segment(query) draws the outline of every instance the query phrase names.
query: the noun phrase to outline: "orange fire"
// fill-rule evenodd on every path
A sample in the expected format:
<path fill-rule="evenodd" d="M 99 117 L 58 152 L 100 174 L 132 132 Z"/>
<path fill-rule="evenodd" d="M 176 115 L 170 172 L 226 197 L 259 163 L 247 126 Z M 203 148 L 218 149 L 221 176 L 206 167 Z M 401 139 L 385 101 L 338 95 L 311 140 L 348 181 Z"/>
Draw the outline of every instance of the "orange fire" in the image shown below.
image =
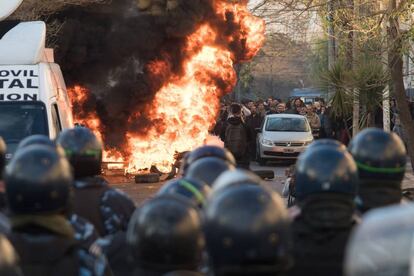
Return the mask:
<path fill-rule="evenodd" d="M 234 13 L 233 21 L 241 26 L 241 31 L 236 38 L 245 41 L 242 57 L 236 55 L 229 47 L 225 47 L 218 37 L 222 31 L 217 29 L 208 22 L 203 24 L 187 37 L 185 46 L 183 50 L 187 57 L 183 64 L 183 71 L 178 75 L 172 74 L 158 91 L 153 100 L 146 108 L 147 116 L 153 123 L 145 135 L 140 135 L 130 132 L 126 133 L 128 143 L 127 147 L 132 156 L 126 156 L 128 164 L 127 171 L 133 172 L 156 165 L 159 170 L 168 172 L 174 162 L 174 153 L 191 150 L 205 143 L 209 135 L 209 129 L 214 125 L 219 108 L 220 97 L 232 91 L 237 81 L 236 73 L 233 66 L 235 61 L 247 61 L 254 57 L 263 45 L 265 28 L 264 21 L 251 15 L 247 8 L 245 3 L 234 4 L 224 0 L 215 0 L 216 14 L 226 21 L 226 13 Z M 102 139 L 101 131 L 102 127 L 96 112 L 85 114 L 76 110 L 76 106 L 86 100 L 86 90 L 80 86 L 69 89 L 69 95 L 73 103 L 75 120 L 91 128 Z M 164 60 L 156 60 L 147 65 L 149 71 L 153 76 L 164 75 L 171 66 Z M 107 152 L 106 158 L 113 156 L 120 157 L 112 150 Z M 233 37 L 229 34 L 227 44 L 232 42 Z M 131 116 L 130 121 L 134 122 L 134 116 Z M 137 110 L 137 116 L 143 110 Z"/>
<path fill-rule="evenodd" d="M 85 126 L 92 130 L 97 137 L 103 142 L 103 138 L 101 133 L 102 127 L 101 122 L 96 112 L 85 112 L 82 108 L 87 100 L 89 91 L 85 88 L 79 85 L 67 89 L 68 94 L 72 107 L 74 122 Z M 109 162 L 124 162 L 121 154 L 115 150 L 111 149 L 106 149 L 103 153 L 103 157 L 104 161 Z"/>

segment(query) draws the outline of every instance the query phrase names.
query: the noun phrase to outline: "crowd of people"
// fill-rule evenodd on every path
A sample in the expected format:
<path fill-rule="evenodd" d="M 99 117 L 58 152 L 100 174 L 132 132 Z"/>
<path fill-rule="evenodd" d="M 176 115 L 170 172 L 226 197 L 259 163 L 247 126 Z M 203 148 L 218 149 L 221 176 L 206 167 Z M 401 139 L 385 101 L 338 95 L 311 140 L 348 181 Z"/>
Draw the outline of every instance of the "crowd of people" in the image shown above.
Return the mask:
<path fill-rule="evenodd" d="M 241 103 L 223 103 L 221 107 L 221 112 L 213 133 L 219 136 L 224 141 L 225 145 L 236 157 L 237 163 L 243 166 L 247 167 L 249 162 L 256 159 L 256 148 L 257 150 L 256 140 L 257 130 L 261 128 L 265 115 L 278 114 L 297 114 L 305 116 L 307 118 L 313 134 L 315 138 L 329 138 L 336 139 L 347 145 L 350 138 L 349 128 L 343 120 L 332 118 L 329 105 L 328 107 L 323 98 L 317 98 L 314 102 L 306 104 L 299 98 L 295 98 L 285 102 L 280 99 L 270 97 L 265 101 L 261 100 L 255 101 L 244 101 Z M 240 149 L 243 145 L 247 145 L 245 150 Z M 232 133 L 228 133 L 228 126 L 232 126 L 230 129 Z M 237 151 L 235 147 L 239 148 Z"/>
<path fill-rule="evenodd" d="M 215 146 L 203 146 L 185 155 L 182 161 L 180 176 L 166 183 L 155 196 L 137 207 L 127 195 L 111 187 L 101 175 L 102 145 L 91 131 L 82 126 L 62 131 L 55 142 L 44 136 L 31 136 L 23 140 L 1 176 L 0 251 L 0 274 L 9 276 L 24 275 L 44 276 L 53 275 L 140 275 L 150 276 L 173 275 L 352 275 L 408 275 L 412 269 L 414 223 L 412 219 L 414 208 L 412 204 L 399 205 L 402 200 L 402 182 L 405 173 L 406 155 L 404 144 L 396 134 L 372 128 L 363 131 L 353 138 L 348 147 L 334 139 L 320 139 L 311 144 L 298 160 L 294 174 L 294 185 L 289 192 L 296 202 L 289 210 L 279 194 L 252 172 L 237 167 L 236 157 L 227 149 Z M 0 167 L 5 168 L 6 145 L 0 140 Z M 399 252 L 398 260 L 387 252 Z"/>

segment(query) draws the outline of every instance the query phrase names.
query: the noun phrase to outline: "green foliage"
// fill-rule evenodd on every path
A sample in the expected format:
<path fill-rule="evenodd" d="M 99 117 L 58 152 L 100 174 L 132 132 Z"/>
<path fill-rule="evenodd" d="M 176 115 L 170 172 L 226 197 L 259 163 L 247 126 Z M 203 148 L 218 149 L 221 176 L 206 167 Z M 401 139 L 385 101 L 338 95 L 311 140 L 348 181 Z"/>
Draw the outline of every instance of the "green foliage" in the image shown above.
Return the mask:
<path fill-rule="evenodd" d="M 371 59 L 361 61 L 352 73 L 353 87 L 359 96 L 360 105 L 362 108 L 360 125 L 363 127 L 373 126 L 374 113 L 378 108 L 382 106 L 383 96 L 383 92 L 389 80 L 389 75 L 381 62 Z"/>
<path fill-rule="evenodd" d="M 361 119 L 360 126 L 372 126 L 373 116 L 378 107 L 381 107 L 383 98 L 383 92 L 389 80 L 389 74 L 384 68 L 381 62 L 371 57 L 362 58 L 360 62 L 355 66 L 354 70 L 348 70 L 343 61 L 338 61 L 332 68 L 321 71 L 318 77 L 319 81 L 319 85 L 332 93 L 331 98 L 329 102 L 332 108 L 332 116 L 336 119 L 342 119 L 349 120 L 352 116 L 354 94 L 358 96 L 360 101 L 361 111 L 360 115 Z"/>
<path fill-rule="evenodd" d="M 320 86 L 330 93 L 332 93 L 329 103 L 331 106 L 331 115 L 336 119 L 347 119 L 352 116 L 352 104 L 353 100 L 352 91 L 349 86 L 350 80 L 350 72 L 346 70 L 346 68 L 343 62 L 338 62 L 330 68 L 320 72 L 319 78 L 319 82 Z"/>
<path fill-rule="evenodd" d="M 309 77 L 313 81 L 313 85 L 316 86 L 319 84 L 321 74 L 325 71 L 328 66 L 328 55 L 327 57 L 328 49 L 328 43 L 326 39 L 318 39 L 313 42 L 312 52 L 307 56 Z"/>
<path fill-rule="evenodd" d="M 251 85 L 254 79 L 254 78 L 252 74 L 252 64 L 250 61 L 249 63 L 245 63 L 241 64 L 241 66 L 239 74 L 239 80 L 241 87 L 243 90 L 247 90 Z"/>

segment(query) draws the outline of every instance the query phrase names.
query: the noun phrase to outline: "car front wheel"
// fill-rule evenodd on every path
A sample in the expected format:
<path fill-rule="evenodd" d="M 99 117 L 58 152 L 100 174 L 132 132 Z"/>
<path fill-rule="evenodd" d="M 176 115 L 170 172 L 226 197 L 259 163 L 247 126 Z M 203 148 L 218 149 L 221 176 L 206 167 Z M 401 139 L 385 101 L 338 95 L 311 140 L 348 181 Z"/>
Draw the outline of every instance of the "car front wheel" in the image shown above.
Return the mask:
<path fill-rule="evenodd" d="M 261 157 L 260 150 L 260 146 L 258 146 L 256 153 L 256 160 L 260 166 L 266 166 L 267 160 Z"/>

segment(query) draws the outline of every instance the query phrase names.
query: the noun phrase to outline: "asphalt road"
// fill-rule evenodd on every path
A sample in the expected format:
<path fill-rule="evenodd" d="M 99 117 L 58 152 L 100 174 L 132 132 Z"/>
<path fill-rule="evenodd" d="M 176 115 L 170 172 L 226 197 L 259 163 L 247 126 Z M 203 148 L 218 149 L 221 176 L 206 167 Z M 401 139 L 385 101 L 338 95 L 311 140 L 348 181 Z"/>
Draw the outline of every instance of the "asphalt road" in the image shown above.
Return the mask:
<path fill-rule="evenodd" d="M 106 177 L 113 187 L 117 188 L 123 191 L 129 195 L 137 204 L 141 204 L 142 202 L 148 199 L 153 197 L 159 189 L 165 182 L 145 184 L 144 183 L 136 184 L 133 178 L 129 178 L 122 176 L 110 176 Z M 285 162 L 283 163 L 270 163 L 265 167 L 259 166 L 256 162 L 252 162 L 250 166 L 251 170 L 273 170 L 276 177 L 272 180 L 267 181 L 273 189 L 280 193 L 282 192 L 284 181 L 286 179 L 285 172 L 291 164 Z"/>

